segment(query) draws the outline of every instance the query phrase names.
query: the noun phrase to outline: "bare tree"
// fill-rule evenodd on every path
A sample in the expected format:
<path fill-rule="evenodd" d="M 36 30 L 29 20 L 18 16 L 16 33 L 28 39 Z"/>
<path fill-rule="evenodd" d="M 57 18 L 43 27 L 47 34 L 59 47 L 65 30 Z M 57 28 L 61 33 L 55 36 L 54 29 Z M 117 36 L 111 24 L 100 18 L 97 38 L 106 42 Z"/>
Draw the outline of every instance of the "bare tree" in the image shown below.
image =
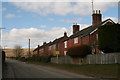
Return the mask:
<path fill-rule="evenodd" d="M 17 46 L 16 44 L 13 50 L 13 51 L 16 56 L 17 57 L 21 57 L 21 55 L 23 52 L 22 46 L 17 44 Z"/>

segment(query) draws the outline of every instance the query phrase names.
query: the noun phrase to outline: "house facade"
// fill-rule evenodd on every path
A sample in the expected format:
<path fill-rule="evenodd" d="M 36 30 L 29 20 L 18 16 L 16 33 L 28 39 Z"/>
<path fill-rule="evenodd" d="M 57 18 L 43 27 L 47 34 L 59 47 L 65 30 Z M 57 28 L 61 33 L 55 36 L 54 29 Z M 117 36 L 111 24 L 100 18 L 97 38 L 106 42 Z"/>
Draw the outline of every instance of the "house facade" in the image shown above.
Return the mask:
<path fill-rule="evenodd" d="M 100 11 L 101 10 L 95 10 L 94 12 L 93 10 L 92 19 L 92 25 L 84 29 L 80 30 L 80 25 L 74 24 L 76 25 L 71 26 L 73 27 L 73 33 L 72 35 L 68 37 L 66 32 L 64 32 L 64 36 L 60 37 L 61 38 L 55 39 L 55 40 L 51 42 L 51 41 L 48 43 L 44 42 L 43 45 L 39 46 L 39 44 L 37 48 L 33 50 L 33 54 L 47 55 L 51 55 L 56 56 L 56 51 L 58 51 L 60 53 L 59 56 L 66 56 L 67 50 L 71 47 L 76 46 L 87 45 L 91 47 L 92 49 L 92 54 L 98 54 L 102 52 L 102 51 L 99 50 L 99 43 L 98 45 L 99 37 L 98 30 L 99 28 L 104 26 L 105 25 L 112 25 L 117 24 L 110 19 L 107 19 L 103 21 L 102 20 L 102 15 Z"/>
<path fill-rule="evenodd" d="M 82 30 L 79 30 L 80 25 L 73 25 L 73 34 L 64 41 L 64 46 L 65 44 L 64 49 L 64 54 L 66 54 L 68 48 L 75 46 L 82 45 L 86 45 L 91 46 L 92 50 L 93 55 L 94 54 L 98 54 L 102 52 L 98 49 L 99 44 L 98 46 L 98 42 L 99 38 L 98 32 L 98 28 L 104 25 L 115 24 L 111 19 L 108 19 L 104 21 L 102 21 L 102 16 L 100 12 L 100 10 L 97 10 L 93 12 L 92 19 L 92 25 Z"/>
<path fill-rule="evenodd" d="M 67 38 L 68 38 L 67 34 L 68 33 L 64 32 L 64 36 L 54 40 L 52 43 L 51 41 L 48 43 L 44 42 L 42 46 L 37 45 L 39 46 L 34 50 L 33 51 L 34 56 L 35 54 L 44 55 L 51 55 L 56 56 L 56 51 L 59 51 L 60 55 L 59 53 L 59 56 L 64 56 L 64 42 L 63 41 Z"/>

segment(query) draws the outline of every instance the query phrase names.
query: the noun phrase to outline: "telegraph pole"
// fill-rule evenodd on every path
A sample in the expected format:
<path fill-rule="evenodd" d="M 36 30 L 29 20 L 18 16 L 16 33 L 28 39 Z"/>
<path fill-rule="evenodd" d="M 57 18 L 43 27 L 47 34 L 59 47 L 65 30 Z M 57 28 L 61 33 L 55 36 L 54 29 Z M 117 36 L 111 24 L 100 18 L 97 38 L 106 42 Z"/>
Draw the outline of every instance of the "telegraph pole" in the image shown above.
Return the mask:
<path fill-rule="evenodd" d="M 30 38 L 29 41 L 29 45 L 28 43 L 29 47 L 28 45 L 29 49 L 29 58 L 30 56 Z"/>

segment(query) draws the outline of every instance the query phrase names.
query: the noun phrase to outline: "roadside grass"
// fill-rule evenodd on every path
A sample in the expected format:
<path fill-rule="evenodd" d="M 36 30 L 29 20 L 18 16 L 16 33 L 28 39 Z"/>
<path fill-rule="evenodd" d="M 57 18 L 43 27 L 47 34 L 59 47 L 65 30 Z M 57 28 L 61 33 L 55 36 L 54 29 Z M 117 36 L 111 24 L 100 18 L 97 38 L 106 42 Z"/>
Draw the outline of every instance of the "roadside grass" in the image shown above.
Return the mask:
<path fill-rule="evenodd" d="M 29 61 L 28 63 L 39 65 L 49 67 L 60 69 L 75 73 L 82 74 L 89 76 L 95 77 L 98 78 L 120 78 L 120 64 L 86 64 L 82 65 L 74 64 L 61 64 L 49 63 L 35 62 Z"/>

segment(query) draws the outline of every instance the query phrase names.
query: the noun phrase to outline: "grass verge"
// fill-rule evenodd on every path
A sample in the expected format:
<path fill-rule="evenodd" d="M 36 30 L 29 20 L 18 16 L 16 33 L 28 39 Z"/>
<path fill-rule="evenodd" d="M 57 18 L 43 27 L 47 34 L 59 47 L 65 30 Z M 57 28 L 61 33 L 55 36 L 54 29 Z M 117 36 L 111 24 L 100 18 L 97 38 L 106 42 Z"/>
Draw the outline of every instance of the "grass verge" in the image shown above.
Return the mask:
<path fill-rule="evenodd" d="M 43 66 L 55 68 L 64 70 L 75 73 L 82 74 L 98 78 L 120 78 L 120 64 L 87 64 L 83 65 L 71 64 L 61 64 L 49 63 L 35 62 L 29 61 L 31 62 L 27 62 L 29 63 Z"/>

